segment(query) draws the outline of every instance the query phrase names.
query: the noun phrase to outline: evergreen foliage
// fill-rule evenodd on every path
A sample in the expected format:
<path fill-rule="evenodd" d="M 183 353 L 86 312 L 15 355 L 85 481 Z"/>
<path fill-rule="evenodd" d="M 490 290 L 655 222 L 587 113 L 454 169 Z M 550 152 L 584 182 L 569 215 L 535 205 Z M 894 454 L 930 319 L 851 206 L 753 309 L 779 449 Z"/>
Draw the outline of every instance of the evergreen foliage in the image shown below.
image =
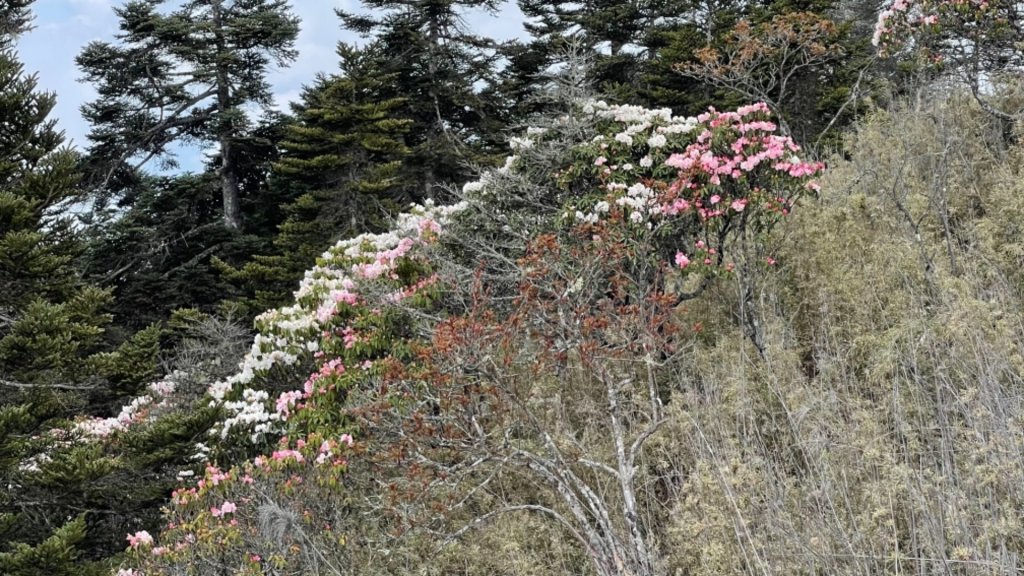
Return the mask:
<path fill-rule="evenodd" d="M 497 45 L 493 40 L 473 34 L 466 29 L 463 17 L 468 10 L 494 11 L 501 3 L 497 0 L 441 0 L 424 3 L 418 0 L 363 0 L 362 5 L 370 13 L 337 12 L 345 28 L 377 41 L 376 64 L 380 74 L 393 79 L 394 96 L 404 98 L 404 105 L 394 108 L 396 117 L 411 121 L 405 140 L 410 151 L 406 166 L 400 173 L 406 195 L 416 200 L 444 197 L 443 187 L 452 183 L 461 185 L 471 174 L 471 165 L 490 160 L 502 140 L 502 110 L 497 105 L 502 101 L 485 96 L 499 84 L 495 76 L 498 57 Z"/>
<path fill-rule="evenodd" d="M 83 114 L 92 124 L 90 156 L 92 164 L 99 166 L 100 187 L 108 186 L 116 172 L 133 171 L 154 158 L 173 166 L 172 145 L 196 142 L 216 144 L 221 162 L 218 171 L 224 224 L 234 230 L 242 227 L 241 181 L 239 151 L 240 141 L 250 124 L 243 107 L 250 104 L 267 107 L 272 99 L 266 76 L 271 65 L 284 65 L 295 59 L 294 43 L 299 27 L 285 0 L 189 0 L 177 6 L 164 0 L 133 0 L 115 10 L 120 18 L 119 43 L 93 42 L 75 59 L 88 81 L 95 85 L 100 97 L 82 108 Z M 168 12 L 160 10 L 169 4 L 175 7 Z"/>
<path fill-rule="evenodd" d="M 0 162 L 0 455 L 0 482 L 6 487 L 0 500 L 0 566 L 4 573 L 28 574 L 40 569 L 53 574 L 86 573 L 80 568 L 81 544 L 86 537 L 83 517 L 65 524 L 74 515 L 53 486 L 74 486 L 81 476 L 47 469 L 51 479 L 26 478 L 27 462 L 43 444 L 48 423 L 86 410 L 89 391 L 99 385 L 89 368 L 101 346 L 104 327 L 111 319 L 104 309 L 109 303 L 109 293 L 83 283 L 71 262 L 81 249 L 67 211 L 79 197 L 75 185 L 78 179 L 75 153 L 61 147 L 63 137 L 49 117 L 56 98 L 37 89 L 35 77 L 25 73 L 10 46 L 28 22 L 27 3 L 7 3 L 1 14 L 5 27 L 0 56 Z M 43 497 L 28 486 L 45 487 Z"/>
<path fill-rule="evenodd" d="M 181 308 L 196 308 L 210 313 L 240 295 L 238 287 L 222 275 L 222 266 L 242 264 L 252 255 L 269 249 L 274 231 L 287 215 L 281 206 L 294 199 L 298 191 L 268 183 L 270 169 L 278 154 L 278 143 L 289 119 L 281 114 L 267 114 L 257 126 L 240 137 L 236 150 L 239 181 L 246 221 L 244 234 L 223 228 L 221 206 L 218 199 L 219 179 L 216 172 L 220 156 L 211 157 L 206 170 L 199 174 L 143 177 L 131 185 L 109 216 L 97 219 L 89 228 L 89 241 L 82 261 L 88 277 L 98 283 L 112 287 L 115 300 L 112 306 L 119 329 L 131 331 L 165 320 L 172 311 Z"/>
<path fill-rule="evenodd" d="M 528 19 L 523 26 L 533 39 L 529 46 L 545 63 L 545 69 L 553 65 L 565 65 L 566 43 L 575 43 L 592 53 L 593 64 L 589 70 L 590 79 L 596 90 L 616 102 L 640 103 L 637 97 L 642 93 L 643 72 L 650 62 L 652 41 L 661 32 L 672 29 L 691 19 L 695 9 L 690 3 L 673 0 L 645 0 L 634 2 L 623 2 L 603 0 L 590 0 L 583 2 L 546 2 L 535 0 L 518 0 L 519 8 Z"/>
<path fill-rule="evenodd" d="M 254 308 L 259 311 L 282 304 L 306 270 L 323 251 L 324 243 L 368 231 L 381 232 L 413 197 L 403 176 L 412 168 L 405 164 L 410 152 L 404 141 L 413 121 L 399 117 L 408 101 L 396 95 L 396 74 L 383 71 L 378 67 L 383 54 L 378 43 L 361 48 L 339 44 L 340 72 L 334 75 L 322 75 L 303 91 L 300 102 L 293 105 L 293 122 L 287 126 L 279 142 L 280 157 L 274 164 L 271 186 L 286 189 L 300 196 L 283 207 L 285 217 L 274 240 L 274 253 L 256 256 L 239 271 L 222 265 L 229 278 L 246 284 L 254 295 Z"/>

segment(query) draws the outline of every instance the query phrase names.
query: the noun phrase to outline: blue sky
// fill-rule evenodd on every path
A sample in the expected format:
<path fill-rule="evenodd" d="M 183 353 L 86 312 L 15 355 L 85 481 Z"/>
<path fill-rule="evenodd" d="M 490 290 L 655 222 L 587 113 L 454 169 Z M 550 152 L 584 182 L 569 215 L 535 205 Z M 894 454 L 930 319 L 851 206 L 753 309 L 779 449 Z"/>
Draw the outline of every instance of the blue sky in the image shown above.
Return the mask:
<path fill-rule="evenodd" d="M 54 112 L 71 145 L 85 146 L 88 126 L 80 117 L 79 107 L 96 96 L 90 85 L 77 82 L 80 73 L 74 65 L 74 58 L 84 45 L 93 40 L 112 41 L 117 29 L 117 19 L 112 8 L 122 4 L 125 0 L 36 0 L 34 7 L 36 28 L 19 40 L 18 51 L 27 71 L 37 73 L 41 88 L 57 93 L 58 101 Z M 333 10 L 338 7 L 348 11 L 359 11 L 359 3 L 355 0 L 292 0 L 293 11 L 302 19 L 301 30 L 296 46 L 299 52 L 298 60 L 287 69 L 275 70 L 270 77 L 274 89 L 277 106 L 286 109 L 288 102 L 297 98 L 303 84 L 310 82 L 317 72 L 331 72 L 336 70 L 335 44 L 339 41 L 353 42 L 357 37 L 341 30 Z M 466 20 L 473 32 L 499 39 L 523 36 L 522 16 L 513 4 L 494 17 L 483 13 L 468 14 Z M 183 151 L 179 156 L 183 169 L 198 169 L 200 158 L 200 151 Z"/>

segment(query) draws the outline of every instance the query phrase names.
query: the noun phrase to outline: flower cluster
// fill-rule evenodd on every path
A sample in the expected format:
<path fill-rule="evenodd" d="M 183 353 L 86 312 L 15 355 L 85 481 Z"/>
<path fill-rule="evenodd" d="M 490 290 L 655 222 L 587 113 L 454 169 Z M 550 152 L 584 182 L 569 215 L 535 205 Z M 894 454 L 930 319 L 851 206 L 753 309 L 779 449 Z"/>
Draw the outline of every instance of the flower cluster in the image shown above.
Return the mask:
<path fill-rule="evenodd" d="M 116 432 L 124 431 L 133 425 L 152 420 L 164 410 L 173 406 L 173 396 L 178 386 L 178 382 L 187 376 L 182 372 L 175 371 L 159 381 L 151 384 L 147 387 L 147 393 L 133 399 L 127 404 L 122 407 L 118 415 L 110 418 L 83 418 L 75 423 L 73 430 L 88 439 L 100 439 L 105 438 Z"/>
<path fill-rule="evenodd" d="M 126 539 L 129 543 L 129 548 L 136 549 L 142 546 L 151 546 L 154 541 L 152 536 L 147 531 L 143 530 L 135 533 L 127 535 Z"/>
<path fill-rule="evenodd" d="M 276 365 L 294 365 L 301 359 L 321 353 L 321 348 L 334 330 L 338 330 L 346 348 L 352 349 L 362 339 L 355 327 L 343 323 L 350 320 L 356 307 L 381 306 L 403 300 L 433 284 L 430 278 L 417 278 L 409 282 L 399 276 L 399 268 L 421 247 L 432 243 L 452 216 L 464 209 L 464 205 L 438 206 L 428 203 L 400 216 L 394 230 L 380 234 L 365 234 L 340 242 L 322 255 L 316 267 L 306 273 L 297 292 L 295 304 L 264 313 L 255 319 L 258 331 L 251 348 L 234 376 L 211 385 L 208 391 L 211 405 L 225 408 L 226 416 L 214 430 L 224 439 L 235 429 L 246 431 L 252 443 L 281 430 L 280 424 L 291 416 L 294 408 L 317 392 L 313 387 L 322 377 L 344 373 L 344 367 L 337 359 L 325 358 L 322 368 L 307 381 L 301 390 L 287 391 L 277 397 L 271 407 L 268 392 L 244 387 Z M 381 296 L 380 284 L 394 286 Z"/>
<path fill-rule="evenodd" d="M 928 44 L 934 41 L 943 41 L 943 30 L 948 31 L 959 38 L 948 45 L 953 49 L 968 52 L 978 49 L 969 45 L 977 43 L 986 44 L 1002 36 L 1016 25 L 1016 4 L 997 0 L 892 0 L 888 6 L 880 12 L 876 21 L 872 42 L 882 54 L 888 56 L 907 48 L 916 46 L 930 52 Z M 941 61 L 942 55 L 936 52 L 928 54 L 934 62 Z M 1019 37 L 1021 32 L 1017 30 L 1012 36 Z"/>
<path fill-rule="evenodd" d="M 219 568 L 230 564 L 232 574 L 264 574 L 259 565 L 265 560 L 278 563 L 296 562 L 291 553 L 301 558 L 300 550 L 283 542 L 268 540 L 259 529 L 261 509 L 266 501 L 255 494 L 273 493 L 276 506 L 303 525 L 303 529 L 314 538 L 328 530 L 340 503 L 346 496 L 341 487 L 349 457 L 357 443 L 349 433 L 330 438 L 314 435 L 292 440 L 282 438 L 270 456 L 261 456 L 225 471 L 210 464 L 195 485 L 181 487 L 174 491 L 166 515 L 167 523 L 161 531 L 159 547 L 147 531 L 126 536 L 129 543 L 127 559 L 133 568 L 122 568 L 120 573 L 139 575 L 174 573 L 174 566 L 188 565 L 203 573 L 209 558 L 214 558 Z M 311 508 L 318 503 L 324 504 L 321 508 Z"/>
<path fill-rule="evenodd" d="M 617 219 L 653 232 L 651 236 L 667 237 L 676 243 L 674 263 L 680 268 L 688 268 L 692 263 L 721 264 L 728 270 L 732 264 L 722 261 L 719 231 L 735 228 L 737 220 L 758 230 L 767 229 L 778 217 L 788 214 L 797 197 L 806 189 L 817 190 L 817 183 L 808 179 L 824 169 L 822 163 L 802 160 L 799 147 L 790 137 L 779 134 L 768 107 L 760 102 L 727 113 L 713 109 L 693 118 L 676 118 L 667 110 L 649 110 L 632 106 L 610 106 L 602 102 L 590 102 L 583 110 L 597 117 L 600 134 L 581 148 L 583 173 L 566 171 L 566 178 L 592 177 L 602 193 L 568 205 L 564 216 L 586 226 Z"/>

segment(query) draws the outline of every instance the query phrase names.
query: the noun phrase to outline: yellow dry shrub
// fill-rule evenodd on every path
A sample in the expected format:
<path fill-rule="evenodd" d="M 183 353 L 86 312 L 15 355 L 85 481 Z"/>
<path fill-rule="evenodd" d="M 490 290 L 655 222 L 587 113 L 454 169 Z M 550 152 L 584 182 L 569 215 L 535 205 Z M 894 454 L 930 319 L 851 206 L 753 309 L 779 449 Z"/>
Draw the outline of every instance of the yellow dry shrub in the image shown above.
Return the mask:
<path fill-rule="evenodd" d="M 1024 187 L 1021 183 L 1024 149 L 964 96 L 946 94 L 866 118 L 847 141 L 846 158 L 833 158 L 819 198 L 806 200 L 770 244 L 781 265 L 758 273 L 754 305 L 766 347 L 762 358 L 737 323 L 740 280 L 720 283 L 700 308 L 690 304 L 679 316 L 686 323 L 705 322 L 705 330 L 692 338 L 691 364 L 674 385 L 672 424 L 653 447 L 677 464 L 678 492 L 665 532 L 666 571 L 678 575 L 759 574 L 1012 574 L 1024 567 L 1024 465 L 1024 265 Z"/>

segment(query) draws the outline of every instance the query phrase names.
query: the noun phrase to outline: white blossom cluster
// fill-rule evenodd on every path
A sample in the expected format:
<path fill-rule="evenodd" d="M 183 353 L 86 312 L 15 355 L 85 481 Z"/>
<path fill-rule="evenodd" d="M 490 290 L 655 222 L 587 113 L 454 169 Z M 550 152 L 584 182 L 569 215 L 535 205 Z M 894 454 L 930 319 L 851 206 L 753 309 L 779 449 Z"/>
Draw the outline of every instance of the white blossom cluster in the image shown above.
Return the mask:
<path fill-rule="evenodd" d="M 126 430 L 131 426 L 141 422 L 150 420 L 157 415 L 160 409 L 171 407 L 172 397 L 178 386 L 178 382 L 187 376 L 184 372 L 174 371 L 161 380 L 150 384 L 147 388 L 147 393 L 133 399 L 127 404 L 122 407 L 118 415 L 110 418 L 89 418 L 76 422 L 72 429 L 88 439 L 95 439 L 104 438 L 115 432 Z"/>
<path fill-rule="evenodd" d="M 381 234 L 364 234 L 339 242 L 324 253 L 315 267 L 306 272 L 295 295 L 296 304 L 266 312 L 255 319 L 258 332 L 250 350 L 240 363 L 238 372 L 227 379 L 213 384 L 208 389 L 211 406 L 221 406 L 226 412 L 226 418 L 215 426 L 211 433 L 226 438 L 231 431 L 237 429 L 248 434 L 251 441 L 256 442 L 266 434 L 277 431 L 285 417 L 273 406 L 268 392 L 248 388 L 242 389 L 240 400 L 231 400 L 240 386 L 247 385 L 276 365 L 293 365 L 318 350 L 321 332 L 329 323 L 339 301 L 359 297 L 360 283 L 391 274 L 398 259 L 428 234 L 438 234 L 454 215 L 465 209 L 465 204 L 438 206 L 428 201 L 424 206 L 414 205 L 410 211 L 399 216 L 393 229 Z"/>
<path fill-rule="evenodd" d="M 610 181 L 604 186 L 615 204 L 626 209 L 631 222 L 653 228 L 655 219 L 663 212 L 656 192 L 642 182 L 644 174 L 636 169 L 646 170 L 662 166 L 672 150 L 668 149 L 672 135 L 691 133 L 700 123 L 696 117 L 675 117 L 669 108 L 649 109 L 640 106 L 626 105 L 610 105 L 602 101 L 590 101 L 583 108 L 583 112 L 603 121 L 611 121 L 612 127 L 604 129 L 610 134 L 598 134 L 589 145 L 596 148 L 598 154 L 617 144 L 631 148 L 629 155 L 632 161 L 618 164 L 599 154 L 593 163 L 604 171 Z M 580 209 L 566 211 L 565 217 L 583 223 L 595 224 L 611 209 L 608 200 L 601 200 L 588 210 Z"/>

